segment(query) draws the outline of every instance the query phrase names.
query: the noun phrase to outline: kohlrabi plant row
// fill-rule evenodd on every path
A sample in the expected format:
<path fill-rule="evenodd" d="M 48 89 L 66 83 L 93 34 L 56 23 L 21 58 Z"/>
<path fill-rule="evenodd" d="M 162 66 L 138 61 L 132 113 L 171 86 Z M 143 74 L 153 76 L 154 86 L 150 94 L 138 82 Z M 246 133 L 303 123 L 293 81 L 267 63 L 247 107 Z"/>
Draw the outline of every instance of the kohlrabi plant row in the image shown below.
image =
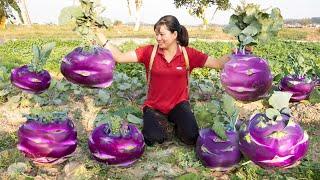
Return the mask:
<path fill-rule="evenodd" d="M 224 96 L 221 101 L 217 100 L 210 102 L 196 104 L 195 113 L 198 120 L 209 121 L 209 128 L 200 130 L 196 148 L 197 155 L 203 164 L 208 167 L 218 170 L 225 170 L 237 166 L 241 159 L 241 153 L 251 161 L 263 168 L 287 168 L 296 164 L 299 160 L 303 158 L 307 152 L 309 142 L 307 133 L 301 127 L 293 118 L 290 112 L 289 105 L 289 100 L 294 101 L 299 101 L 308 98 L 316 83 L 299 74 L 292 74 L 284 77 L 281 81 L 279 89 L 282 91 L 275 91 L 269 100 L 269 104 L 274 108 L 267 108 L 265 113 L 259 113 L 253 114 L 247 125 L 239 123 L 238 111 L 232 98 Z M 221 82 L 227 93 L 237 100 L 249 102 L 267 97 L 272 85 L 273 78 L 268 64 L 265 59 L 253 55 L 251 51 L 247 51 L 246 46 L 253 46 L 259 42 L 263 42 L 276 35 L 282 26 L 283 20 L 279 9 L 273 8 L 269 14 L 261 10 L 258 5 L 251 4 L 245 5 L 241 7 L 239 5 L 230 19 L 229 25 L 225 29 L 226 32 L 235 36 L 239 42 L 239 46 L 236 52 L 231 56 L 231 60 L 226 63 L 221 74 Z"/>
<path fill-rule="evenodd" d="M 97 27 L 103 27 L 108 28 L 109 21 L 97 15 L 103 11 L 95 1 L 89 0 L 80 0 L 81 6 L 77 7 L 69 7 L 63 10 L 61 15 L 58 20 L 63 23 L 72 23 L 76 24 L 75 30 L 81 34 L 85 43 L 68 54 L 62 59 L 61 66 L 61 72 L 67 80 L 73 83 L 87 87 L 94 88 L 105 88 L 110 86 L 113 80 L 113 71 L 115 66 L 115 62 L 110 51 L 101 47 L 95 46 L 94 34 L 91 29 Z M 56 116 L 42 117 L 37 115 L 34 117 L 29 117 L 27 122 L 20 127 L 18 133 L 18 149 L 22 152 L 34 162 L 41 164 L 55 164 L 63 161 L 75 151 L 77 144 L 77 133 L 74 125 L 68 117 L 60 117 Z M 88 140 L 89 148 L 94 158 L 110 165 L 123 166 L 129 166 L 141 156 L 144 150 L 144 140 L 142 134 L 135 125 L 124 123 L 122 117 L 116 116 L 109 117 L 111 118 L 104 117 L 104 123 L 94 129 L 90 135 Z M 13 85 L 27 92 L 38 94 L 43 92 L 49 88 L 51 80 L 50 74 L 45 70 L 42 69 L 55 44 L 48 44 L 41 47 L 33 46 L 34 57 L 31 64 L 13 70 L 11 74 L 11 81 Z M 129 114 L 127 118 L 130 121 L 140 122 L 139 118 Z"/>
<path fill-rule="evenodd" d="M 273 95 L 269 98 L 269 105 L 271 106 L 266 108 L 265 112 L 254 113 L 246 123 L 240 120 L 238 116 L 239 111 L 235 105 L 235 101 L 229 95 L 224 95 L 221 100 L 213 100 L 210 102 L 198 102 L 195 106 L 195 114 L 197 119 L 204 122 L 208 122 L 209 126 L 205 124 L 205 128 L 200 130 L 196 146 L 196 152 L 198 157 L 204 166 L 217 170 L 224 171 L 240 166 L 238 164 L 242 158 L 242 155 L 259 166 L 266 169 L 277 168 L 288 168 L 297 164 L 307 154 L 309 143 L 309 138 L 307 134 L 292 116 L 288 105 L 292 94 L 287 92 L 275 91 Z"/>
<path fill-rule="evenodd" d="M 290 114 L 287 100 L 298 101 L 306 99 L 319 80 L 309 81 L 299 73 L 299 76 L 289 75 L 281 80 L 279 89 L 284 93 L 278 92 L 270 98 L 269 102 L 274 109 L 269 108 L 263 113 L 253 115 L 247 126 L 241 124 L 238 118 L 239 110 L 235 107 L 235 102 L 230 96 L 224 95 L 222 100 L 213 100 L 209 103 L 198 104 L 195 113 L 198 120 L 206 120 L 210 125 L 205 129 L 200 130 L 196 146 L 197 155 L 205 166 L 219 170 L 225 170 L 238 165 L 243 154 L 252 161 L 263 168 L 288 167 L 299 161 L 306 154 L 308 147 L 308 136 Z M 253 55 L 251 51 L 246 51 L 246 46 L 251 46 L 276 34 L 281 27 L 283 23 L 279 8 L 272 9 L 271 14 L 261 11 L 257 5 L 249 4 L 242 7 L 238 7 L 235 14 L 231 16 L 229 25 L 225 30 L 238 38 L 239 44 L 238 51 L 231 55 L 231 60 L 226 63 L 221 74 L 221 83 L 227 93 L 237 100 L 251 102 L 268 96 L 268 92 L 271 88 L 273 78 L 267 60 Z M 113 84 L 115 63 L 110 51 L 95 44 L 93 26 L 109 28 L 109 21 L 97 15 L 103 11 L 93 0 L 80 0 L 82 6 L 76 7 L 69 7 L 63 10 L 59 18 L 59 22 L 76 24 L 75 30 L 81 34 L 84 40 L 84 44 L 63 57 L 60 68 L 62 75 L 70 82 L 84 87 L 97 88 L 119 89 L 116 95 L 130 102 L 143 98 L 143 85 L 138 83 L 138 79 L 130 79 L 136 85 L 136 93 L 129 93 L 132 89 L 130 83 L 125 83 L 129 78 L 122 75 L 123 84 Z M 47 117 L 36 116 L 28 118 L 27 122 L 20 127 L 18 132 L 19 138 L 18 149 L 37 163 L 57 163 L 63 161 L 75 151 L 77 144 L 77 133 L 74 125 L 68 117 L 53 116 Z M 138 128 L 134 125 L 126 123 L 123 119 L 141 124 L 142 120 L 131 114 L 125 115 L 111 114 L 104 116 L 99 116 L 101 123 L 90 134 L 88 140 L 89 149 L 96 160 L 112 165 L 123 166 L 128 166 L 140 158 L 144 151 L 144 139 Z M 49 88 L 51 80 L 50 74 L 43 67 L 55 44 L 51 43 L 41 47 L 33 46 L 34 57 L 31 64 L 13 69 L 11 75 L 12 84 L 26 92 L 37 94 L 43 93 Z M 210 94 L 210 86 L 215 86 L 206 80 L 203 85 L 191 80 L 191 84 L 201 90 L 200 96 L 204 102 L 214 98 Z M 98 94 L 99 99 L 105 103 L 112 103 L 108 98 L 113 95 L 101 90 Z"/>

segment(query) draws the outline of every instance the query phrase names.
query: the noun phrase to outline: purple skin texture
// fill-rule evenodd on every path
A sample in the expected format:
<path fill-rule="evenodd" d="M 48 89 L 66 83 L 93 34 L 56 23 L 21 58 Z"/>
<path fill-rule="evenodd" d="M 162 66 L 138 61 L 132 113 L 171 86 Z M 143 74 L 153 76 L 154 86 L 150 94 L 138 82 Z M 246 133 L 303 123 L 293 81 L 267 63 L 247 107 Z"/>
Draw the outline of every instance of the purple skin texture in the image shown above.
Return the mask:
<path fill-rule="evenodd" d="M 226 131 L 226 134 L 229 140 L 225 141 L 221 140 L 213 130 L 209 128 L 200 130 L 196 145 L 196 153 L 203 165 L 209 168 L 214 169 L 220 171 L 224 171 L 232 168 L 240 162 L 241 158 L 241 153 L 239 149 L 238 144 L 239 138 L 237 132 L 230 131 Z"/>
<path fill-rule="evenodd" d="M 245 130 L 241 130 L 239 136 L 239 146 L 242 153 L 256 164 L 263 168 L 267 169 L 276 168 L 283 168 L 290 167 L 305 156 L 307 152 L 309 144 L 308 135 L 303 130 L 300 125 L 291 119 L 286 115 L 282 115 L 282 119 L 267 123 L 263 123 L 263 120 L 267 118 L 264 114 L 257 114 L 252 117 L 247 128 Z"/>
<path fill-rule="evenodd" d="M 308 98 L 315 86 L 315 82 L 310 80 L 309 80 L 303 76 L 295 76 L 290 75 L 283 77 L 280 82 L 279 88 L 282 92 L 283 91 L 289 92 L 293 94 L 290 100 L 292 102 L 297 102 L 303 100 L 308 99 Z"/>
<path fill-rule="evenodd" d="M 63 121 L 55 121 L 48 123 L 44 123 L 34 120 L 29 120 L 19 128 L 18 133 L 18 143 L 17 148 L 29 158 L 34 162 L 40 164 L 55 164 L 63 162 L 68 157 L 74 152 L 77 146 L 77 133 L 71 120 L 67 119 Z"/>
<path fill-rule="evenodd" d="M 90 135 L 88 143 L 90 151 L 95 159 L 101 162 L 105 163 L 109 165 L 124 167 L 128 167 L 140 158 L 143 154 L 145 145 L 142 133 L 133 125 L 128 124 L 128 132 L 124 135 L 115 136 L 110 133 L 111 132 L 107 124 L 102 124 L 93 130 L 92 134 Z"/>
<path fill-rule="evenodd" d="M 73 83 L 88 87 L 95 88 L 104 88 L 108 87 L 112 84 L 113 78 L 113 70 L 115 67 L 115 62 L 110 51 L 106 49 L 98 47 L 95 47 L 92 52 L 88 52 L 79 46 L 63 58 L 60 69 L 65 78 L 69 81 Z"/>
<path fill-rule="evenodd" d="M 249 102 L 258 100 L 264 97 L 268 92 L 271 87 L 273 78 L 267 61 L 259 57 L 257 57 L 251 54 L 238 52 L 230 56 L 231 60 L 225 64 L 221 74 L 221 82 L 227 93 L 237 100 L 243 101 L 247 101 Z"/>
<path fill-rule="evenodd" d="M 49 88 L 51 81 L 51 77 L 47 70 L 43 70 L 38 73 L 29 71 L 27 64 L 23 66 L 16 68 L 14 68 L 11 72 L 11 83 L 16 87 L 21 89 L 26 92 L 35 94 L 39 94 L 43 92 Z"/>

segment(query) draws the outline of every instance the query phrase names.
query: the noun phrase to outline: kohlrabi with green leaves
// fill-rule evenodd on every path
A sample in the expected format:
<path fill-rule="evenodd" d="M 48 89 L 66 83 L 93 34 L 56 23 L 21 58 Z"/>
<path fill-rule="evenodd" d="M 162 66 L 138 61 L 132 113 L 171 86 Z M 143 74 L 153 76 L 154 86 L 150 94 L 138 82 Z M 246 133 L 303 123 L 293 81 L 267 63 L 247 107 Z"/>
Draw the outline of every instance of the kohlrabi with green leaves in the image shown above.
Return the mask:
<path fill-rule="evenodd" d="M 65 112 L 54 112 L 40 115 L 27 115 L 27 122 L 20 126 L 18 133 L 18 143 L 17 147 L 24 155 L 30 159 L 35 163 L 40 164 L 55 164 L 60 163 L 66 160 L 75 150 L 77 146 L 77 133 L 73 123 L 67 116 Z"/>
<path fill-rule="evenodd" d="M 109 165 L 126 167 L 129 166 L 139 159 L 143 155 L 145 145 L 143 136 L 139 129 L 135 125 L 127 123 L 124 118 L 117 115 L 105 115 L 101 114 L 97 116 L 98 124 L 89 137 L 88 145 L 91 153 L 95 159 L 101 162 L 105 163 Z M 134 118 L 136 122 L 137 117 L 133 117 L 134 115 L 130 114 L 127 116 L 127 120 Z"/>
<path fill-rule="evenodd" d="M 196 153 L 198 157 L 204 166 L 211 168 L 216 170 L 223 171 L 230 169 L 234 167 L 240 162 L 241 158 L 241 154 L 238 145 L 239 137 L 238 139 L 237 124 L 241 121 L 238 121 L 238 114 L 239 112 L 235 105 L 233 98 L 227 95 L 224 95 L 221 102 L 218 100 L 213 100 L 210 102 L 196 104 L 195 109 L 195 114 L 198 121 L 207 122 L 209 127 L 200 130 L 196 145 Z"/>
<path fill-rule="evenodd" d="M 309 142 L 307 133 L 302 128 L 293 118 L 291 115 L 289 107 L 289 101 L 292 95 L 293 94 L 287 92 L 275 91 L 268 101 L 272 108 L 267 108 L 265 113 L 258 113 L 251 116 L 248 126 L 242 126 L 240 129 L 239 146 L 242 153 L 256 164 L 263 168 L 286 168 L 292 166 L 304 157 L 307 153 Z"/>
<path fill-rule="evenodd" d="M 296 53 L 297 54 L 289 54 L 288 57 L 288 64 L 284 65 L 283 69 L 286 73 L 286 74 L 280 81 L 279 86 L 279 90 L 292 93 L 292 96 L 290 100 L 291 101 L 295 102 L 307 99 L 310 95 L 317 83 L 317 78 L 314 78 L 313 74 L 320 73 L 316 71 L 317 69 L 313 61 L 310 61 L 311 65 L 309 69 L 308 69 L 304 67 L 307 63 L 304 57 L 300 54 Z"/>
<path fill-rule="evenodd" d="M 51 81 L 51 77 L 48 71 L 44 70 L 43 68 L 52 51 L 55 46 L 55 43 L 49 43 L 42 46 L 33 45 L 32 49 L 33 51 L 33 58 L 30 64 L 19 67 L 12 69 L 11 74 L 11 83 L 16 87 L 30 93 L 39 94 L 43 92 L 49 88 Z"/>
<path fill-rule="evenodd" d="M 110 86 L 113 80 L 113 71 L 115 67 L 115 62 L 110 51 L 102 47 L 96 46 L 96 38 L 92 28 L 101 27 L 108 28 L 110 25 L 110 20 L 98 16 L 105 10 L 100 5 L 98 0 L 80 0 L 81 6 L 76 6 L 68 7 L 62 10 L 59 19 L 60 24 L 65 24 L 70 23 L 75 24 L 75 29 L 82 37 L 84 42 L 81 46 L 76 48 L 62 59 L 61 67 L 60 68 L 61 72 L 67 80 L 73 83 L 94 88 L 104 88 Z"/>
<path fill-rule="evenodd" d="M 245 50 L 245 46 L 252 46 L 266 41 L 277 34 L 277 33 L 281 28 L 283 24 L 283 19 L 279 9 L 277 8 L 272 9 L 270 14 L 266 13 L 266 10 L 261 10 L 259 6 L 254 4 L 244 4 L 235 8 L 235 13 L 230 17 L 229 24 L 224 29 L 225 32 L 236 37 L 238 41 L 238 51 L 230 56 L 231 60 L 226 63 L 221 74 L 221 81 L 228 94 L 238 100 L 245 101 L 254 101 L 265 97 L 271 87 L 273 78 L 268 64 L 266 60 L 260 57 L 258 57 Z"/>

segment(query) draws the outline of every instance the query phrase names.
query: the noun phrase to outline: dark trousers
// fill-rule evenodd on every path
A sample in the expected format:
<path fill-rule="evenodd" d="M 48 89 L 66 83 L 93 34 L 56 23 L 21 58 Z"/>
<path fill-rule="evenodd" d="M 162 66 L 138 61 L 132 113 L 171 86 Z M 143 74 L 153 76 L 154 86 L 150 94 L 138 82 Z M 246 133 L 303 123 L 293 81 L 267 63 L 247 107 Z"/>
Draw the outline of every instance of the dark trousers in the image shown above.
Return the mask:
<path fill-rule="evenodd" d="M 167 126 L 169 125 L 168 121 L 174 124 L 174 129 L 175 133 L 180 140 L 184 143 L 190 145 L 195 145 L 198 135 L 199 128 L 198 127 L 194 114 L 192 113 L 190 105 L 188 101 L 183 101 L 175 106 L 169 113 L 168 116 L 162 113 L 149 107 L 145 107 L 143 110 L 143 123 L 144 123 L 142 131 L 143 135 L 144 135 L 145 143 L 150 146 L 157 142 L 161 144 L 168 138 Z"/>

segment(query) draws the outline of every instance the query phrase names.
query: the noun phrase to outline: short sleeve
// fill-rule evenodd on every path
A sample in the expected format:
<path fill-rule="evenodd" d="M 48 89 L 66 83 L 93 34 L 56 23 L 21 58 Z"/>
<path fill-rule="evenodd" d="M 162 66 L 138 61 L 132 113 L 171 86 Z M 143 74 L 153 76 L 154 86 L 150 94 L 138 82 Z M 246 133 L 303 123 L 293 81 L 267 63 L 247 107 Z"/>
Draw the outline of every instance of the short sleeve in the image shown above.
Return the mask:
<path fill-rule="evenodd" d="M 190 68 L 191 70 L 195 68 L 199 68 L 203 67 L 205 63 L 208 58 L 208 55 L 195 49 L 190 47 L 186 47 L 186 49 L 189 59 Z"/>
<path fill-rule="evenodd" d="M 136 54 L 138 59 L 138 62 L 141 63 L 145 64 L 149 62 L 153 47 L 153 45 L 145 45 L 147 46 L 142 46 L 137 48 L 135 51 Z"/>

